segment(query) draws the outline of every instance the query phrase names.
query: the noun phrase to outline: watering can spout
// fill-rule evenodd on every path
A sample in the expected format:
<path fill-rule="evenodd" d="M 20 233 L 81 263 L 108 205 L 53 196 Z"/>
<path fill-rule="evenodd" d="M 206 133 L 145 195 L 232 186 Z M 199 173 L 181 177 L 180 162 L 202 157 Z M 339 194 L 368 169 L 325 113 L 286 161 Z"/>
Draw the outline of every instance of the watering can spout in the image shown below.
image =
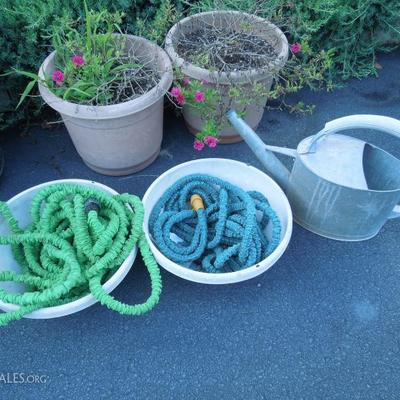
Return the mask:
<path fill-rule="evenodd" d="M 287 155 L 292 157 L 296 157 L 296 150 L 266 145 L 242 118 L 240 118 L 234 110 L 229 110 L 226 115 L 230 122 L 247 144 L 268 172 L 278 183 L 285 191 L 288 186 L 290 172 L 279 160 L 272 152 L 276 152 Z"/>

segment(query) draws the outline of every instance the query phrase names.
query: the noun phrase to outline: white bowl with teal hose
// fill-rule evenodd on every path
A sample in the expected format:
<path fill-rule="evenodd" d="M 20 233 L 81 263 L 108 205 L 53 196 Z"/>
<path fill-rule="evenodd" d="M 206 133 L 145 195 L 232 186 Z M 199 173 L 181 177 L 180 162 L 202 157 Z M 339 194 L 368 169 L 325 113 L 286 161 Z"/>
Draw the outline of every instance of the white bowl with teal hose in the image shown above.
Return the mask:
<path fill-rule="evenodd" d="M 143 198 L 143 203 L 145 208 L 144 231 L 152 251 L 159 264 L 168 271 L 184 279 L 205 284 L 228 284 L 248 280 L 264 272 L 277 262 L 287 248 L 291 237 L 293 221 L 291 208 L 287 198 L 283 191 L 273 179 L 253 166 L 237 161 L 226 159 L 213 158 L 186 162 L 170 169 L 157 178 L 148 189 Z M 263 194 L 269 201 L 271 206 L 278 216 L 281 223 L 281 235 L 279 244 L 269 256 L 256 264 L 238 271 L 221 273 L 209 273 L 191 269 L 172 261 L 163 254 L 157 247 L 151 236 L 149 229 L 149 218 L 152 210 L 162 195 L 181 178 L 193 174 L 206 174 L 219 178 L 247 191 L 257 191 Z M 265 233 L 269 239 L 271 235 L 271 227 L 267 226 Z"/>
<path fill-rule="evenodd" d="M 33 198 L 37 192 L 47 186 L 54 184 L 67 183 L 87 186 L 91 188 L 97 189 L 113 195 L 118 195 L 116 191 L 102 184 L 92 181 L 77 179 L 65 179 L 44 183 L 30 188 L 16 195 L 7 202 L 13 214 L 19 222 L 21 229 L 25 227 L 31 222 L 30 211 L 30 205 Z M 58 306 L 42 308 L 25 316 L 26 318 L 37 319 L 46 319 L 60 317 L 75 313 L 84 309 L 96 303 L 98 301 L 93 295 L 89 294 L 75 301 Z M 115 289 L 128 273 L 135 260 L 137 252 L 137 247 L 135 247 L 126 259 L 113 275 L 104 283 L 103 287 L 108 294 Z M 0 246 L 0 271 L 6 270 L 20 272 L 20 267 L 14 258 L 10 246 Z M 24 291 L 24 286 L 13 282 L 0 282 L 0 288 L 12 293 L 19 293 Z M 17 310 L 19 306 L 0 301 L 0 309 L 6 312 Z M 0 215 L 0 235 L 6 235 L 10 233 L 8 225 Z"/>

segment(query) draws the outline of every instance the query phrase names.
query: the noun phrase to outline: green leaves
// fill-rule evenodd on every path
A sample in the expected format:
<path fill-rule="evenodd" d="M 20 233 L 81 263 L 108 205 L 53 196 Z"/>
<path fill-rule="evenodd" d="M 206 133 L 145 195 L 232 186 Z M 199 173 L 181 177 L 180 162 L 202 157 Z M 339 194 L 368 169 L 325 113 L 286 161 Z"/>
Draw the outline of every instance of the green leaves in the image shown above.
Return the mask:
<path fill-rule="evenodd" d="M 10 70 L 14 67 L 21 70 L 36 72 L 43 61 L 52 49 L 53 34 L 55 29 L 60 29 L 66 26 L 66 20 L 73 21 L 79 17 L 83 22 L 85 13 L 83 0 L 48 0 L 44 1 L 32 0 L 0 0 L 3 6 L 0 13 L 0 74 Z M 111 31 L 145 36 L 150 39 L 157 38 L 161 43 L 167 30 L 172 26 L 173 21 L 161 5 L 167 3 L 173 6 L 182 4 L 181 0 L 86 0 L 88 9 L 97 10 L 119 11 L 118 17 L 113 16 Z M 19 96 L 24 90 L 31 78 L 13 73 L 0 76 L 1 97 L 0 106 L 0 131 L 16 123 L 20 123 L 37 116 L 41 109 L 42 102 L 38 96 L 32 97 L 28 107 L 20 106 L 16 113 L 15 108 L 20 100 Z M 79 49 L 86 48 L 86 30 L 84 24 L 78 23 L 81 44 Z M 60 58 L 59 66 L 67 64 L 69 56 L 74 49 L 69 49 L 65 53 L 65 58 Z M 136 24 L 139 17 L 145 22 L 143 31 L 139 32 Z M 156 25 L 154 19 L 156 12 L 158 16 Z M 175 12 L 175 18 L 180 18 L 180 14 Z M 31 94 L 36 93 L 33 87 Z M 61 49 L 61 42 L 57 47 Z"/>
<path fill-rule="evenodd" d="M 17 69 L 13 68 L 14 73 L 16 73 L 20 75 L 22 75 L 29 78 L 34 80 L 35 82 L 39 80 L 39 79 L 38 75 L 33 73 Z"/>
<path fill-rule="evenodd" d="M 39 76 L 36 74 L 30 72 L 19 70 L 13 68 L 13 70 L 7 73 L 7 75 L 14 74 L 18 74 L 26 77 L 31 79 L 31 80 L 27 85 L 21 95 L 18 103 L 15 109 L 19 108 L 21 104 L 32 91 L 35 85 L 39 80 Z"/>
<path fill-rule="evenodd" d="M 27 85 L 21 96 L 19 101 L 16 107 L 17 110 L 21 104 L 30 93 L 31 92 L 33 88 L 36 83 L 36 80 L 31 80 Z"/>
<path fill-rule="evenodd" d="M 211 119 L 208 119 L 203 126 L 202 131 L 197 134 L 197 138 L 202 141 L 203 140 L 208 136 L 219 137 L 219 127 L 215 120 Z"/>
<path fill-rule="evenodd" d="M 86 23 L 86 51 L 90 52 L 92 47 L 92 40 L 91 21 L 91 13 L 88 8 L 86 1 L 87 0 L 84 0 L 84 4 Z"/>
<path fill-rule="evenodd" d="M 79 81 L 74 84 L 65 90 L 64 94 L 63 95 L 63 99 L 69 101 L 79 99 L 79 103 L 85 100 L 89 100 L 95 96 L 96 94 L 96 87 L 93 85 L 88 84 L 85 82 Z"/>
<path fill-rule="evenodd" d="M 284 30 L 290 43 L 297 41 L 302 44 L 302 53 L 298 58 L 299 69 L 310 70 L 304 74 L 292 65 L 282 71 L 283 79 L 292 79 L 292 72 L 301 75 L 301 79 L 295 78 L 289 86 L 289 91 L 299 89 L 306 78 L 314 75 L 316 68 L 323 77 L 323 81 L 309 81 L 314 87 L 325 86 L 331 89 L 338 79 L 354 76 L 361 77 L 375 72 L 375 53 L 380 50 L 389 51 L 400 41 L 399 28 L 400 2 L 396 0 L 302 0 L 294 1 L 272 0 L 267 1 L 251 0 L 203 0 L 190 3 L 186 0 L 86 0 L 87 10 L 81 0 L 64 0 L 61 8 L 59 0 L 38 1 L 34 0 L 1 0 L 5 5 L 0 14 L 0 71 L 9 71 L 13 66 L 23 70 L 36 71 L 50 50 L 51 41 L 58 50 L 62 49 L 58 66 L 67 65 L 74 48 L 64 49 L 62 31 L 70 22 L 79 17 L 84 21 L 85 11 L 94 10 L 123 11 L 111 20 L 113 32 L 128 32 L 162 43 L 168 30 L 177 20 L 182 18 L 182 10 L 192 13 L 214 9 L 216 5 L 226 9 L 235 9 L 257 14 L 271 20 Z M 28 118 L 22 111 L 31 115 L 38 112 L 41 101 L 34 99 L 24 111 L 21 106 L 18 113 L 14 111 L 19 99 L 15 94 L 23 92 L 31 77 L 14 74 L 0 76 L 0 85 L 12 96 L 0 110 L 0 130 L 14 120 Z M 77 49 L 84 49 L 92 45 L 86 42 L 87 32 L 85 24 L 75 25 L 80 36 L 68 37 L 68 43 L 78 44 Z M 334 47 L 336 52 L 318 66 L 321 60 L 321 51 L 330 52 Z M 102 76 L 107 76 L 116 64 L 103 69 Z M 274 86 L 273 93 L 283 93 L 285 88 Z M 61 41 L 55 45 L 55 31 L 59 31 Z M 106 35 L 109 29 L 103 26 L 98 29 Z M 86 77 L 93 73 L 85 70 Z M 96 82 L 103 80 L 96 75 Z M 110 45 L 105 50 L 111 52 Z M 91 24 L 91 34 L 94 28 Z"/>
<path fill-rule="evenodd" d="M 133 57 L 126 54 L 126 39 L 113 33 L 116 23 L 122 19 L 122 13 L 118 12 L 114 13 L 104 10 L 97 12 L 89 9 L 86 0 L 84 2 L 85 20 L 75 20 L 65 17 L 59 19 L 50 36 L 56 55 L 55 61 L 56 69 L 62 72 L 63 78 L 61 82 L 54 83 L 51 76 L 47 77 L 43 82 L 55 95 L 68 101 L 80 104 L 86 104 L 105 105 L 114 102 L 118 102 L 117 94 L 124 90 L 124 85 L 132 85 L 124 76 L 124 71 L 136 71 L 144 66 Z M 22 103 L 31 92 L 39 78 L 35 73 L 15 69 L 15 72 L 31 80 L 26 87 L 21 96 L 18 106 Z"/>

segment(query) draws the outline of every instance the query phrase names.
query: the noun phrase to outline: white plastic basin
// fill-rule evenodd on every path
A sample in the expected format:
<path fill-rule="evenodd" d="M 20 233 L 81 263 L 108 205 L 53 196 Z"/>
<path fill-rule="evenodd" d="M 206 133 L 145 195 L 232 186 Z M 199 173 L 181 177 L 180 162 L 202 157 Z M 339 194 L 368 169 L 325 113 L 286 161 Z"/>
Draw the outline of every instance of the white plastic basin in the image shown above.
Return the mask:
<path fill-rule="evenodd" d="M 119 194 L 116 191 L 102 184 L 92 181 L 77 179 L 66 179 L 53 181 L 41 184 L 28 189 L 20 193 L 12 198 L 7 202 L 13 214 L 19 222 L 20 227 L 24 228 L 31 222 L 30 213 L 30 207 L 32 199 L 39 190 L 47 186 L 54 184 L 66 183 L 77 184 L 86 186 L 101 190 L 112 195 Z M 98 301 L 93 295 L 89 294 L 73 302 L 57 306 L 44 308 L 35 311 L 25 316 L 26 318 L 39 319 L 45 319 L 61 317 L 78 312 L 94 304 Z M 102 286 L 108 294 L 117 287 L 127 274 L 134 262 L 137 252 L 136 245 L 125 261 L 109 280 Z M 8 270 L 20 272 L 20 267 L 14 259 L 10 246 L 0 246 L 0 271 Z M 24 286 L 13 282 L 0 282 L 0 287 L 9 292 L 16 293 L 24 291 Z M 10 233 L 8 225 L 0 215 L 0 235 L 6 235 Z M 19 306 L 0 301 L 0 308 L 4 311 L 13 311 L 19 308 Z"/>
<path fill-rule="evenodd" d="M 244 163 L 227 159 L 212 158 L 192 161 L 181 164 L 167 171 L 154 181 L 143 196 L 143 203 L 145 208 L 144 227 L 145 234 L 155 258 L 162 267 L 181 278 L 196 282 L 207 284 L 228 284 L 248 280 L 264 272 L 277 262 L 284 252 L 288 245 L 291 237 L 293 221 L 291 208 L 286 195 L 274 180 L 264 173 L 257 169 Z M 280 219 L 282 227 L 281 239 L 280 243 L 273 253 L 257 264 L 239 271 L 224 273 L 210 273 L 191 270 L 172 261 L 162 254 L 153 242 L 149 233 L 148 221 L 151 211 L 164 192 L 179 179 L 185 176 L 197 173 L 206 174 L 214 176 L 229 182 L 245 190 L 257 190 L 266 196 Z M 266 228 L 266 233 L 270 238 L 270 225 Z"/>

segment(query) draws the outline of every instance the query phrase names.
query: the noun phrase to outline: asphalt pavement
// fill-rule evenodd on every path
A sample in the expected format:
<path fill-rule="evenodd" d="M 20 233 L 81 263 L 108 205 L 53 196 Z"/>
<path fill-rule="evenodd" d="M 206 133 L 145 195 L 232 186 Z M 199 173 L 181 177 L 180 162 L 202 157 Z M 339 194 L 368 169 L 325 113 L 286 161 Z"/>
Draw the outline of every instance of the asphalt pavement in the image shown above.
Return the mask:
<path fill-rule="evenodd" d="M 366 242 L 347 243 L 324 239 L 295 225 L 291 242 L 283 257 L 267 272 L 249 281 L 228 286 L 208 286 L 185 281 L 163 270 L 162 274 L 164 287 L 160 304 L 150 313 L 141 317 L 122 316 L 97 304 L 74 315 L 52 320 L 21 320 L 0 329 L 0 400 L 91 399 L 175 399 L 254 399 L 395 400 L 400 398 L 400 285 L 399 246 L 400 220 L 390 220 L 376 237 Z M 78 156 L 63 125 L 50 129 L 32 128 L 26 136 L 17 129 L 9 132 L 3 146 L 6 158 L 4 173 L 0 181 L 0 200 L 6 200 L 26 188 L 47 181 L 66 178 L 81 178 L 99 181 L 119 191 L 143 195 L 149 185 L 163 172 L 179 163 L 202 157 L 232 158 L 262 168 L 245 144 L 224 145 L 198 153 L 192 149 L 192 137 L 173 112 L 166 112 L 165 131 L 161 154 L 151 166 L 136 174 L 124 177 L 104 177 L 88 169 Z M 379 78 L 349 81 L 345 87 L 332 92 L 304 90 L 288 99 L 317 105 L 311 116 L 301 116 L 279 111 L 266 111 L 258 131 L 266 143 L 294 148 L 301 139 L 318 131 L 328 121 L 341 116 L 358 113 L 382 114 L 400 119 L 400 52 L 378 57 L 382 68 Z M 142 262 L 138 259 L 129 274 L 113 293 L 117 298 L 130 303 L 142 301 L 149 294 L 149 281 Z M 400 140 L 381 133 L 356 131 L 355 135 L 369 140 L 400 157 Z M 42 376 L 43 383 L 6 383 L 7 374 L 20 373 Z"/>

